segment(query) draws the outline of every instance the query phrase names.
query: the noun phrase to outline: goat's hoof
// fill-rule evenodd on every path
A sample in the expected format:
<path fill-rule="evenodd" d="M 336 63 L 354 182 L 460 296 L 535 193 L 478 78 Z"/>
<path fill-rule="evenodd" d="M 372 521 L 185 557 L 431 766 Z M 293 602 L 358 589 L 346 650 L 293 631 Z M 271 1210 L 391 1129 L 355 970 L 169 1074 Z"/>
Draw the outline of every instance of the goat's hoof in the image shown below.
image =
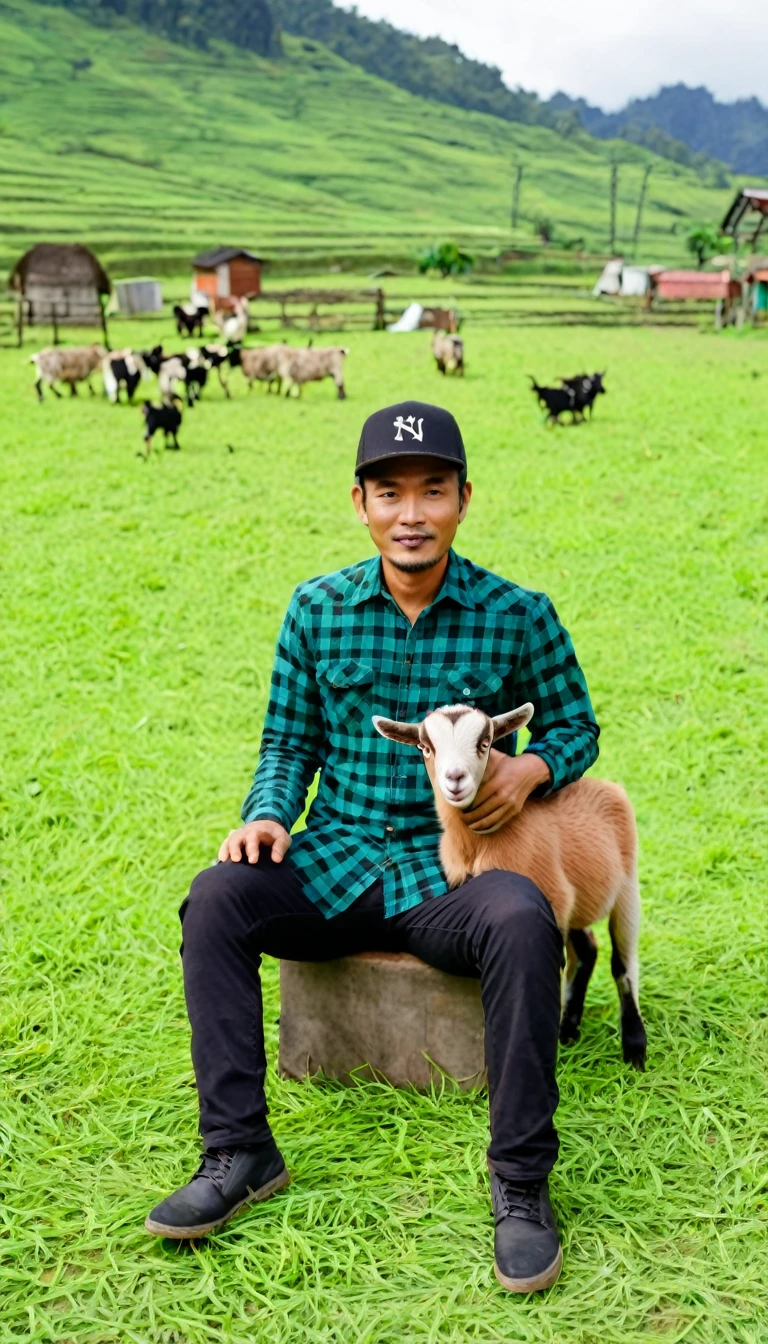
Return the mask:
<path fill-rule="evenodd" d="M 577 1042 L 580 1037 L 580 1024 L 574 1020 L 565 1018 L 560 1024 L 559 1039 L 562 1045 L 571 1045 Z"/>
<path fill-rule="evenodd" d="M 623 1048 L 623 1054 L 624 1062 L 628 1064 L 639 1072 L 644 1072 L 646 1067 L 646 1062 L 647 1048 L 645 1043 L 640 1044 L 625 1044 Z"/>

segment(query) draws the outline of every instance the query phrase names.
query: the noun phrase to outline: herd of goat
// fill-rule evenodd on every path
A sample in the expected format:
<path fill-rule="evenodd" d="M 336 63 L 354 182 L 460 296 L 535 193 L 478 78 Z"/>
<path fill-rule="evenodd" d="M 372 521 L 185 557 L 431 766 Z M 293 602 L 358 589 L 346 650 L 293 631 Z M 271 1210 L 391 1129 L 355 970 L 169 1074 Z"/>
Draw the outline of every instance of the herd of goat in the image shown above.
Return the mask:
<path fill-rule="evenodd" d="M 211 374 L 215 372 L 226 399 L 231 397 L 227 373 L 239 367 L 250 391 L 257 380 L 265 384 L 268 392 L 300 395 L 304 383 L 332 378 L 339 399 L 345 399 L 344 362 L 350 350 L 342 346 L 298 347 L 281 342 L 251 348 L 243 344 L 248 328 L 247 303 L 236 301 L 233 312 L 213 314 L 221 340 L 205 343 L 202 339 L 207 310 L 188 304 L 174 306 L 173 313 L 178 334 L 199 337 L 201 343 L 182 352 L 168 352 L 159 344 L 148 350 L 123 349 L 108 352 L 103 345 L 45 348 L 31 357 L 37 373 L 35 388 L 41 402 L 45 384 L 56 397 L 62 397 L 56 383 L 68 384 L 73 396 L 84 381 L 93 395 L 92 375 L 100 370 L 105 394 L 112 404 L 120 402 L 122 392 L 131 403 L 142 381 L 156 376 L 160 397 L 160 405 L 144 400 L 141 407 L 144 424 L 145 456 L 151 452 L 154 434 L 162 431 L 166 447 L 178 449 L 183 404 L 192 409 L 201 395 Z M 560 387 L 540 386 L 531 375 L 532 390 L 546 413 L 546 423 L 554 426 L 568 410 L 575 425 L 591 414 L 597 396 L 605 393 L 605 372 L 560 379 Z M 435 331 L 431 348 L 439 373 L 464 376 L 464 341 L 456 332 Z"/>

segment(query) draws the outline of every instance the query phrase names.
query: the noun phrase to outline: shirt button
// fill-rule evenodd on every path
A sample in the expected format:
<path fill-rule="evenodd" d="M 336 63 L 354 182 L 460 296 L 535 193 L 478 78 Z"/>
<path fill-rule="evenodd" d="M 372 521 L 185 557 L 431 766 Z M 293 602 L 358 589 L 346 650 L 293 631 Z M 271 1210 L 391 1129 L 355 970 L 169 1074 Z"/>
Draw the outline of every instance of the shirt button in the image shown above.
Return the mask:
<path fill-rule="evenodd" d="M 470 696 L 472 692 L 470 688 L 468 687 L 464 687 L 463 690 L 463 695 L 466 696 Z"/>
<path fill-rule="evenodd" d="M 387 833 L 394 833 L 394 827 L 390 825 L 385 828 Z"/>

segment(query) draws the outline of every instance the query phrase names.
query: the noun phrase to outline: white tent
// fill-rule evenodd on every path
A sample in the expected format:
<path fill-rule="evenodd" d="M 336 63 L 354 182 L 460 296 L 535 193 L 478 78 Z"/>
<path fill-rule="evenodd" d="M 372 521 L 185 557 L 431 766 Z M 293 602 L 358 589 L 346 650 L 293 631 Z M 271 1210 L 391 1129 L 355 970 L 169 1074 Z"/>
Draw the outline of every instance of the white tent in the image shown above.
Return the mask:
<path fill-rule="evenodd" d="M 648 292 L 649 280 L 647 267 L 631 266 L 623 266 L 621 274 L 620 294 L 624 296 L 643 296 Z"/>
<path fill-rule="evenodd" d="M 623 258 L 615 258 L 607 263 L 593 290 L 593 296 L 597 297 L 604 294 L 617 295 L 621 292 L 621 277 L 623 266 Z"/>
<path fill-rule="evenodd" d="M 394 332 L 409 332 L 417 330 L 424 310 L 422 305 L 417 302 L 412 302 L 396 322 L 388 325 L 387 330 Z"/>

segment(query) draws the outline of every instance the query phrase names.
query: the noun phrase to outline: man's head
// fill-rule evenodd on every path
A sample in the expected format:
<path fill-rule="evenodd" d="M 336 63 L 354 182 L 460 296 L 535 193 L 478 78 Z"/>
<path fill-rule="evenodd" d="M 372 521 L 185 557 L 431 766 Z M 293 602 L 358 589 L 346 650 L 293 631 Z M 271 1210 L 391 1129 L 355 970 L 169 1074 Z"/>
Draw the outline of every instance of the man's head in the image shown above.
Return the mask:
<path fill-rule="evenodd" d="M 375 413 L 364 424 L 359 446 L 352 497 L 357 511 L 382 556 L 401 571 L 414 573 L 435 567 L 451 547 L 457 529 L 468 508 L 472 487 L 466 480 L 466 457 L 459 427 L 450 412 L 421 402 L 404 402 Z"/>

